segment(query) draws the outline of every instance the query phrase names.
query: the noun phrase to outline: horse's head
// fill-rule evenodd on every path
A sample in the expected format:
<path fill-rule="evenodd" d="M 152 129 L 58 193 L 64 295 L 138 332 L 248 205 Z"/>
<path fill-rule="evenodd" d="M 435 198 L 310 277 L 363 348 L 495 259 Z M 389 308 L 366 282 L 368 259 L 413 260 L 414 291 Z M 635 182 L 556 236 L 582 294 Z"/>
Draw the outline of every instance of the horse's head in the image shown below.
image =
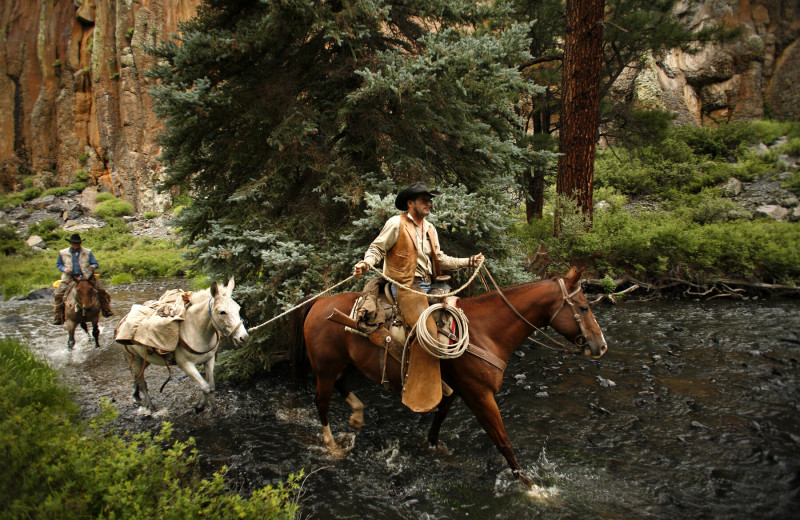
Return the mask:
<path fill-rule="evenodd" d="M 234 287 L 234 278 L 232 276 L 226 286 L 220 285 L 213 283 L 210 288 L 212 299 L 209 306 L 209 312 L 215 327 L 221 334 L 231 339 L 234 345 L 238 347 L 247 343 L 249 336 L 240 315 L 240 307 L 232 298 L 232 294 Z"/>
<path fill-rule="evenodd" d="M 558 306 L 550 319 L 550 326 L 566 338 L 582 348 L 585 355 L 590 355 L 596 359 L 602 356 L 607 351 L 607 344 L 600 328 L 582 291 L 580 284 L 580 279 L 583 269 L 578 270 L 573 267 L 563 278 L 558 279 L 561 295 Z"/>
<path fill-rule="evenodd" d="M 76 311 L 85 314 L 94 310 L 99 303 L 97 297 L 97 291 L 96 287 L 91 281 L 82 277 L 76 280 L 76 285 L 73 292 L 73 299 Z"/>

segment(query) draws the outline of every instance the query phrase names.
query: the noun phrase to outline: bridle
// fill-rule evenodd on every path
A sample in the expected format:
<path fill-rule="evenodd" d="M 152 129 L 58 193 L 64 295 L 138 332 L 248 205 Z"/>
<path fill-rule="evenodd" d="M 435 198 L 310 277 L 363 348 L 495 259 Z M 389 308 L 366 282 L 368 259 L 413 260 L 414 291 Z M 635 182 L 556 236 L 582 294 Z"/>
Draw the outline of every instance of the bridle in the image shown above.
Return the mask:
<path fill-rule="evenodd" d="M 87 312 L 93 310 L 99 303 L 98 296 L 99 298 L 99 292 L 96 287 L 92 283 L 89 278 L 83 277 L 79 278 L 77 277 L 73 277 L 75 284 L 72 288 L 69 289 L 70 293 L 70 299 L 74 302 L 76 311 L 79 309 L 82 315 L 85 316 Z M 78 296 L 78 285 L 83 281 L 87 282 L 93 291 L 92 298 L 92 305 L 87 308 L 83 306 Z"/>
<path fill-rule="evenodd" d="M 580 286 L 571 293 L 567 293 L 566 287 L 562 278 L 558 278 L 558 283 L 562 293 L 562 300 L 557 310 L 551 316 L 548 326 L 551 324 L 567 303 L 573 311 L 573 317 L 578 324 L 581 334 L 573 340 L 576 346 L 583 348 L 586 343 L 586 330 L 580 315 L 576 310 L 571 298 L 581 291 Z M 509 307 L 519 319 L 567 352 L 571 352 L 565 345 L 548 335 L 540 328 L 529 322 L 511 303 L 506 297 L 492 276 L 488 269 L 484 264 L 484 268 L 488 276 L 501 298 Z M 529 340 L 543 347 L 553 350 L 557 350 L 529 336 Z"/>
<path fill-rule="evenodd" d="M 576 307 L 571 298 L 581 291 L 580 285 L 571 293 L 568 294 L 563 279 L 559 278 L 558 281 L 562 294 L 562 300 L 558 308 L 552 316 L 548 324 L 549 327 L 564 307 L 566 303 L 572 311 L 572 315 L 579 327 L 581 334 L 572 341 L 578 346 L 582 348 L 586 345 L 586 330 L 582 319 L 576 308 Z"/>

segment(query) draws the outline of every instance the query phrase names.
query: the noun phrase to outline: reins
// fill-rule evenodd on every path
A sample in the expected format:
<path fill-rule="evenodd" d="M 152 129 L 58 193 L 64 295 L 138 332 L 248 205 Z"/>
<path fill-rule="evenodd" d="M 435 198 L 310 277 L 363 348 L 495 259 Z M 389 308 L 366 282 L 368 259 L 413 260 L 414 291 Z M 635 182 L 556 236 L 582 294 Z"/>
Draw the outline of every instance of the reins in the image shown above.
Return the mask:
<path fill-rule="evenodd" d="M 568 348 L 557 340 L 546 334 L 543 330 L 529 322 L 511 303 L 503 293 L 488 269 L 484 266 L 486 273 L 503 301 L 505 302 L 518 318 L 536 331 L 540 333 L 546 338 L 563 349 L 566 352 L 570 352 Z M 564 287 L 563 280 L 559 278 L 558 281 L 562 289 L 563 299 L 559 308 L 550 320 L 550 324 L 560 311 L 563 306 L 566 299 L 570 298 L 580 290 L 580 288 L 568 296 Z M 558 351 L 559 349 L 554 348 L 539 341 L 530 336 L 527 339 L 538 345 L 551 350 Z M 581 331 L 584 332 L 583 326 L 581 322 Z M 572 306 L 571 300 L 570 305 Z"/>

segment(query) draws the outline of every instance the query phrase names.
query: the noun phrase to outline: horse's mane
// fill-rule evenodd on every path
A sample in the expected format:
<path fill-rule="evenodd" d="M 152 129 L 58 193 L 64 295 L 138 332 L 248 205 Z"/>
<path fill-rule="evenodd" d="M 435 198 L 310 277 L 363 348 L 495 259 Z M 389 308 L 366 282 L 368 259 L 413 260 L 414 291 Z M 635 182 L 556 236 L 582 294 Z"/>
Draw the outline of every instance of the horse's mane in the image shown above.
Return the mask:
<path fill-rule="evenodd" d="M 551 282 L 557 280 L 557 276 L 552 278 L 539 280 L 538 281 L 528 282 L 512 286 L 500 288 L 504 295 L 512 295 L 520 291 L 525 290 L 533 286 Z M 489 292 L 476 296 L 465 298 L 463 299 L 472 303 L 480 303 L 485 300 L 495 297 L 497 293 L 496 289 Z"/>
<path fill-rule="evenodd" d="M 191 304 L 195 304 L 203 302 L 211 298 L 210 292 L 210 288 L 208 288 L 198 291 L 194 291 L 190 293 L 190 300 Z"/>

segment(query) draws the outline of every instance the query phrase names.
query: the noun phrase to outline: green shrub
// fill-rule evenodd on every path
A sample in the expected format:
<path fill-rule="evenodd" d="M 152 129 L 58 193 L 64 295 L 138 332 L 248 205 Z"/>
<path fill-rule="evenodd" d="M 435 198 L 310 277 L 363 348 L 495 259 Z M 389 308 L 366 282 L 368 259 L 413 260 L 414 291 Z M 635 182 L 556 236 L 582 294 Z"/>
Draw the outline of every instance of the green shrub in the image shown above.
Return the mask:
<path fill-rule="evenodd" d="M 88 161 L 89 155 L 89 154 L 85 152 L 78 155 L 78 159 L 80 164 L 83 165 Z"/>
<path fill-rule="evenodd" d="M 185 442 L 171 440 L 172 426 L 163 422 L 160 432 L 116 435 L 108 426 L 117 415 L 109 401 L 103 401 L 101 415 L 92 420 L 88 429 L 78 420 L 79 410 L 72 400 L 72 392 L 58 383 L 58 374 L 17 342 L 0 338 L 0 449 L 6 454 L 4 471 L 0 473 L 0 494 L 4 497 L 3 510 L 6 518 L 196 518 L 293 519 L 298 508 L 295 498 L 302 475 L 289 476 L 288 483 L 258 489 L 247 499 L 229 491 L 224 479 L 225 467 L 208 479 L 200 478 L 193 438 Z"/>
<path fill-rule="evenodd" d="M 0 197 L 0 208 L 8 208 L 18 206 L 22 204 L 25 200 L 22 194 L 11 194 Z"/>
<path fill-rule="evenodd" d="M 101 203 L 106 201 L 115 199 L 115 198 L 112 193 L 104 192 L 100 192 L 96 194 L 95 198 L 95 202 L 97 203 Z"/>
<path fill-rule="evenodd" d="M 111 277 L 111 285 L 117 285 L 130 284 L 134 282 L 135 280 L 132 274 L 128 273 L 118 273 Z"/>
<path fill-rule="evenodd" d="M 752 128 L 759 141 L 765 144 L 769 145 L 784 135 L 790 138 L 796 137 L 800 137 L 800 123 L 796 122 L 781 122 L 769 120 L 763 120 L 750 122 Z"/>
<path fill-rule="evenodd" d="M 689 206 L 684 209 L 689 219 L 694 222 L 702 224 L 747 218 L 751 215 L 737 203 L 729 199 L 721 197 L 716 189 L 707 189 L 690 199 Z"/>
<path fill-rule="evenodd" d="M 24 201 L 32 200 L 38 198 L 42 195 L 42 190 L 35 187 L 31 187 L 26 189 L 22 192 L 22 196 Z"/>
<path fill-rule="evenodd" d="M 82 169 L 78 169 L 75 173 L 75 180 L 80 182 L 84 182 L 88 180 L 89 176 L 88 172 L 86 170 L 81 168 Z"/>
<path fill-rule="evenodd" d="M 781 186 L 796 195 L 800 196 L 800 171 L 794 171 L 787 180 L 782 183 Z"/>
<path fill-rule="evenodd" d="M 76 181 L 68 186 L 66 190 L 71 191 L 73 190 L 78 192 L 82 192 L 87 186 L 87 182 L 81 181 Z"/>
<path fill-rule="evenodd" d="M 42 197 L 50 195 L 61 196 L 66 195 L 70 191 L 70 187 L 54 187 L 46 190 L 42 193 Z"/>
<path fill-rule="evenodd" d="M 143 214 L 143 218 L 148 220 L 153 219 L 159 216 L 159 213 L 152 211 L 148 211 Z"/>
<path fill-rule="evenodd" d="M 56 220 L 48 218 L 29 226 L 28 231 L 28 236 L 37 235 L 48 243 L 59 242 L 60 247 L 60 242 L 64 236 L 64 232 L 59 232 L 60 226 Z"/>
<path fill-rule="evenodd" d="M 28 249 L 24 241 L 17 235 L 16 230 L 11 224 L 2 224 L 0 227 L 0 250 L 5 256 L 22 253 Z"/>
<path fill-rule="evenodd" d="M 134 211 L 133 206 L 129 203 L 120 199 L 113 198 L 115 199 L 106 200 L 98 204 L 92 213 L 97 216 L 104 219 L 111 217 L 119 217 L 125 215 L 131 215 Z"/>

